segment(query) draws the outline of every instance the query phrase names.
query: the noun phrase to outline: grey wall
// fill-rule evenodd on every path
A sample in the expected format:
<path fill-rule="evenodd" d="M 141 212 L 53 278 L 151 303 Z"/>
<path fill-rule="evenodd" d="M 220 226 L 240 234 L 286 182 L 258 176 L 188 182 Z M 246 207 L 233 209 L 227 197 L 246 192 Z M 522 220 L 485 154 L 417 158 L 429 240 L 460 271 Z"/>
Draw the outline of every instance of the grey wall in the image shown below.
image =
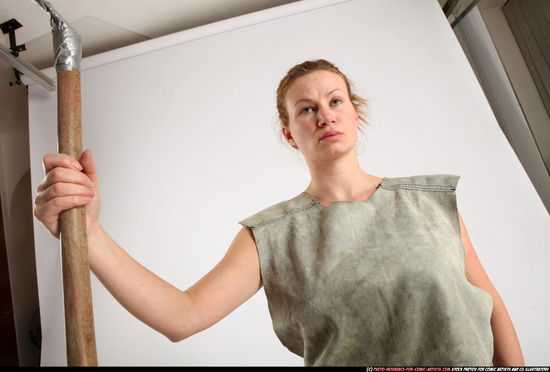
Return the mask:
<path fill-rule="evenodd" d="M 542 287 L 549 279 L 550 218 L 499 127 L 462 51 L 436 1 L 375 0 L 301 2 L 161 38 L 84 60 L 82 66 L 84 145 L 93 150 L 99 170 L 103 207 L 101 221 L 107 231 L 137 260 L 182 290 L 195 282 L 219 261 L 240 227 L 237 222 L 267 206 L 292 197 L 305 189 L 309 176 L 303 159 L 278 139 L 274 103 L 276 84 L 291 66 L 306 59 L 325 58 L 334 62 L 354 81 L 360 94 L 370 100 L 373 121 L 362 144 L 361 162 L 366 171 L 379 176 L 401 176 L 432 173 L 454 173 L 462 176 L 457 193 L 459 208 L 483 265 L 504 299 L 522 342 L 527 364 L 548 364 L 547 344 L 550 326 L 544 319 L 550 296 Z M 262 292 L 214 327 L 180 343 L 174 345 L 132 317 L 92 278 L 97 344 L 100 365 L 298 365 L 303 362 L 282 347 L 272 330 L 265 298 Z M 38 223 L 34 226 L 43 330 L 42 365 L 65 364 L 59 245 Z M 56 96 L 35 85 L 30 87 L 30 124 L 32 185 L 34 190 L 42 178 L 41 158 L 46 152 L 56 152 Z"/>

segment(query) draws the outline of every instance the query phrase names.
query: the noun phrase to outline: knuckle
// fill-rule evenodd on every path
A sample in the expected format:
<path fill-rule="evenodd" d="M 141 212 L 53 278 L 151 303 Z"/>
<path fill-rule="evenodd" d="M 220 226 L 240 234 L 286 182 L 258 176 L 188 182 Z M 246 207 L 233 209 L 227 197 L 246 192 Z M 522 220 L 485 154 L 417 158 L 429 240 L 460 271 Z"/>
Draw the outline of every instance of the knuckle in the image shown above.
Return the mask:
<path fill-rule="evenodd" d="M 45 217 L 44 209 L 41 207 L 36 207 L 34 211 L 34 215 L 37 219 L 38 220 L 42 222 L 44 221 Z"/>
<path fill-rule="evenodd" d="M 54 155 L 56 154 L 45 154 L 43 158 L 43 165 L 46 170 L 47 170 L 49 166 L 53 163 Z"/>
<path fill-rule="evenodd" d="M 54 195 L 61 195 L 63 193 L 63 189 L 64 189 L 62 185 L 58 183 L 56 183 L 51 186 L 51 190 Z"/>
<path fill-rule="evenodd" d="M 56 178 L 59 178 L 60 174 L 62 171 L 62 169 L 58 167 L 54 168 L 48 173 L 53 177 Z"/>
<path fill-rule="evenodd" d="M 58 182 L 61 180 L 62 180 L 63 169 L 59 168 L 54 168 L 48 173 L 48 177 L 49 177 L 51 182 Z"/>
<path fill-rule="evenodd" d="M 41 215 L 39 211 L 39 208 L 38 207 L 34 209 L 34 215 L 39 221 L 40 219 L 40 217 Z"/>
<path fill-rule="evenodd" d="M 52 206 L 56 208 L 56 209 L 60 209 L 62 208 L 64 203 L 63 202 L 60 198 L 53 198 L 51 202 L 52 202 Z"/>

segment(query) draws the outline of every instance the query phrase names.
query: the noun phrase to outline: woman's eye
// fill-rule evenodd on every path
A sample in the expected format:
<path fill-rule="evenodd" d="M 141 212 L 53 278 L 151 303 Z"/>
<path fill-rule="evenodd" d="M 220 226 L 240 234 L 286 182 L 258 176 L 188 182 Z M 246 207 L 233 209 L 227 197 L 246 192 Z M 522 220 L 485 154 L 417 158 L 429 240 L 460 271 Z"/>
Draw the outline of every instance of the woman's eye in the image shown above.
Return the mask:
<path fill-rule="evenodd" d="M 304 113 L 309 113 L 313 112 L 313 108 L 310 106 L 306 107 L 304 107 L 301 112 Z"/>
<path fill-rule="evenodd" d="M 337 98 L 336 98 L 332 100 L 332 105 L 337 105 L 341 103 L 341 100 Z"/>

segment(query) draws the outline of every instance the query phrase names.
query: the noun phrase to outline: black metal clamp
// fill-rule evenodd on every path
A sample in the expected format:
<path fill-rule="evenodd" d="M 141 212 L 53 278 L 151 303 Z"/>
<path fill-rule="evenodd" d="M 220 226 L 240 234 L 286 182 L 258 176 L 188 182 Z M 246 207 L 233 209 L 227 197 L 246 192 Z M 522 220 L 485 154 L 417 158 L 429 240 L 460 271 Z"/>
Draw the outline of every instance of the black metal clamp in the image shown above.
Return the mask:
<path fill-rule="evenodd" d="M 18 58 L 20 52 L 26 50 L 25 44 L 17 45 L 15 35 L 15 30 L 23 26 L 15 19 L 10 20 L 0 24 L 0 28 L 4 34 L 9 34 L 10 46 L 10 50 L 11 54 Z M 13 84 L 11 81 L 10 83 L 11 87 L 15 83 L 15 84 L 22 85 L 21 78 L 21 72 L 14 68 L 16 80 Z"/>

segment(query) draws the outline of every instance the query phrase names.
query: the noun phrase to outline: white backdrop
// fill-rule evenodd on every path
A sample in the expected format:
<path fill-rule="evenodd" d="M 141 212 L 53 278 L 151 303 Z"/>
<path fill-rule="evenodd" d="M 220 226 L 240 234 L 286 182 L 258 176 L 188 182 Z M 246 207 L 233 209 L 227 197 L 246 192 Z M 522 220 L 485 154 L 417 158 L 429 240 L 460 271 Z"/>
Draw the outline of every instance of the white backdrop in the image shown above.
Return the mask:
<path fill-rule="evenodd" d="M 481 261 L 505 301 L 519 335 L 528 364 L 550 364 L 547 351 L 550 328 L 546 313 L 550 305 L 550 295 L 545 288 L 550 279 L 550 218 L 494 118 L 471 69 L 436 0 L 360 0 L 350 1 L 318 0 L 297 3 L 209 25 L 82 60 L 83 146 L 92 149 L 98 166 L 103 205 L 101 219 L 106 230 L 136 259 L 165 279 L 184 290 L 217 264 L 240 227 L 238 221 L 272 204 L 294 196 L 306 188 L 310 177 L 303 159 L 278 139 L 274 90 L 290 66 L 308 59 L 325 58 L 339 66 L 355 83 L 360 94 L 370 100 L 373 121 L 362 144 L 361 162 L 366 171 L 382 177 L 437 173 L 461 174 L 457 195 L 460 210 Z M 99 363 L 103 365 L 301 365 L 302 361 L 281 346 L 272 329 L 263 290 L 215 326 L 175 345 L 128 314 L 92 276 L 94 310 Z M 42 365 L 61 365 L 66 363 L 60 267 L 59 244 L 37 221 L 35 236 L 43 335 Z M 33 190 L 43 177 L 41 158 L 46 153 L 56 151 L 56 96 L 35 85 L 29 87 L 30 132 Z"/>

